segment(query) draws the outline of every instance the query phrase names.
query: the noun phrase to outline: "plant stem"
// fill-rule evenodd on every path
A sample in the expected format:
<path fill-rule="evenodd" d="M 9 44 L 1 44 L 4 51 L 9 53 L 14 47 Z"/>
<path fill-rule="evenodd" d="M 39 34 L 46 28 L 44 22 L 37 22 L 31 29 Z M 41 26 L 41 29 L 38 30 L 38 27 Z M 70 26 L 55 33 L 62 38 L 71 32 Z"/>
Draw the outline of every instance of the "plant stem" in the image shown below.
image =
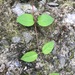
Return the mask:
<path fill-rule="evenodd" d="M 38 34 L 36 24 L 34 24 L 35 28 L 36 37 L 37 43 L 37 45 L 36 45 L 39 51 L 38 42 Z"/>
<path fill-rule="evenodd" d="M 34 6 L 34 0 L 31 0 L 32 10 L 32 16 L 33 14 L 35 24 L 34 24 L 36 37 L 37 43 L 37 45 L 36 45 L 39 51 L 38 42 L 38 35 L 36 23 L 36 16 L 34 16 L 34 9 L 33 4 Z"/>

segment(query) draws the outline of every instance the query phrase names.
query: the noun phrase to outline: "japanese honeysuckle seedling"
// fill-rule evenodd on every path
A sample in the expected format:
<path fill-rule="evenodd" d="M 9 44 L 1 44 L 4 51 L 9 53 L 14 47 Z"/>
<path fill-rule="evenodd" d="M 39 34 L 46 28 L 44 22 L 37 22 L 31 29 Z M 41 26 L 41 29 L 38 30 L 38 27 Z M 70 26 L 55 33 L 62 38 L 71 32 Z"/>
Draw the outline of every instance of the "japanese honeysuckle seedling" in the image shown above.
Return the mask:
<path fill-rule="evenodd" d="M 34 23 L 34 19 L 32 15 L 33 14 L 23 14 L 17 18 L 17 22 L 24 26 L 30 27 L 28 26 L 33 26 L 35 22 Z M 43 27 L 44 27 L 48 26 L 52 24 L 54 20 L 54 18 L 53 18 L 47 14 L 43 14 L 39 16 L 38 17 L 38 22 L 37 20 L 38 25 L 39 25 Z"/>
<path fill-rule="evenodd" d="M 59 73 L 50 73 L 52 74 L 48 74 L 51 75 L 59 75 Z"/>
<path fill-rule="evenodd" d="M 32 51 L 25 53 L 21 58 L 21 60 L 28 62 L 32 62 L 37 59 L 38 54 L 34 51 Z M 45 54 L 49 54 L 51 51 L 52 53 L 52 51 L 54 47 L 54 41 L 51 41 L 47 43 L 42 47 L 42 53 Z"/>
<path fill-rule="evenodd" d="M 35 19 L 34 15 L 30 14 L 22 14 L 21 16 L 17 17 L 17 22 L 24 26 L 29 27 L 34 25 L 34 27 L 37 22 L 38 24 L 38 25 L 44 27 L 48 26 L 52 24 L 54 20 L 54 18 L 53 18 L 47 14 L 43 14 L 38 16 L 37 19 L 37 21 Z M 32 62 L 36 60 L 38 56 L 38 55 L 35 51 L 31 51 L 26 53 L 21 57 L 21 60 L 28 62 Z M 45 54 L 49 54 L 51 51 L 52 53 L 52 51 L 54 47 L 54 41 L 53 40 L 45 44 L 44 45 L 42 48 L 42 53 Z M 36 28 L 35 26 L 35 30 L 36 32 Z M 35 21 L 34 22 L 34 20 L 35 20 Z M 37 36 L 36 35 L 36 37 L 37 37 Z"/>

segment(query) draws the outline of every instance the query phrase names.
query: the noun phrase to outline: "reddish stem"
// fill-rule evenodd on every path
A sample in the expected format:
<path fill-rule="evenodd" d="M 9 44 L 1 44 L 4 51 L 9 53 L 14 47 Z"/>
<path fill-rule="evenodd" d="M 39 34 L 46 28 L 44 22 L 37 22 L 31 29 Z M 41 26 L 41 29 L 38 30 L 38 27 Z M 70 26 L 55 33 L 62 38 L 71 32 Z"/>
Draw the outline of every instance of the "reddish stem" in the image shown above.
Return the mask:
<path fill-rule="evenodd" d="M 34 20 L 35 23 L 34 24 L 36 36 L 37 44 L 38 47 L 38 34 L 36 24 L 36 16 L 34 16 L 34 4 L 33 6 L 34 2 L 33 4 L 34 0 L 32 0 L 31 5 L 32 3 L 32 14 L 34 18 Z M 38 49 L 39 51 L 39 46 Z"/>

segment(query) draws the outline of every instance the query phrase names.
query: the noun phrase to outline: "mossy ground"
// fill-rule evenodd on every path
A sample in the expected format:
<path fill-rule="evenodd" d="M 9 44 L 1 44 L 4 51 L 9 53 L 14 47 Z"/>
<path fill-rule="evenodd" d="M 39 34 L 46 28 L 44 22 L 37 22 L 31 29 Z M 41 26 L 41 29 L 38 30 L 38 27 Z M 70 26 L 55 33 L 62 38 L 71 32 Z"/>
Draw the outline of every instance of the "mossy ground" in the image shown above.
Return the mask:
<path fill-rule="evenodd" d="M 75 50 L 74 51 L 75 47 L 75 43 L 74 45 L 75 39 L 75 27 L 74 27 L 71 25 L 69 26 L 71 29 L 68 28 L 68 24 L 66 23 L 63 24 L 62 21 L 62 19 L 65 17 L 59 16 L 64 14 L 66 13 L 67 15 L 67 11 L 69 12 L 71 11 L 71 13 L 75 11 L 75 10 L 72 11 L 69 9 L 68 11 L 67 8 L 72 7 L 73 7 L 71 3 L 71 6 L 68 6 L 67 2 L 68 3 L 70 4 L 70 3 L 71 2 L 60 0 L 64 3 L 58 2 L 61 3 L 59 7 L 55 8 L 46 8 L 46 11 L 50 13 L 51 13 L 51 14 L 55 19 L 54 23 L 51 26 L 47 27 L 44 28 L 40 27 L 37 28 L 38 34 L 39 40 L 38 38 L 39 46 L 40 50 L 38 51 L 36 46 L 36 42 L 35 31 L 34 26 L 29 28 L 30 27 L 25 27 L 20 25 L 20 24 L 16 22 L 17 15 L 14 14 L 11 9 L 12 8 L 11 3 L 14 1 L 10 0 L 6 0 L 8 1 L 2 0 L 0 0 L 0 10 L 1 8 L 0 13 L 0 60 L 1 60 L 0 64 L 6 63 L 4 64 L 6 64 L 13 59 L 14 61 L 14 59 L 18 59 L 22 66 L 21 67 L 23 71 L 22 70 L 23 74 L 24 75 L 35 75 L 33 74 L 40 75 L 46 75 L 52 72 L 58 72 L 62 74 L 64 71 L 64 75 L 73 74 L 74 74 L 74 72 L 71 66 L 73 65 L 71 63 L 70 65 L 71 59 L 75 58 L 74 56 Z M 38 52 L 39 56 L 38 58 L 35 62 L 29 63 L 24 62 L 20 60 L 21 56 L 26 52 L 30 51 L 33 50 L 34 50 Z M 41 48 L 44 43 L 50 41 L 50 40 L 54 40 L 55 42 L 55 46 L 53 50 L 50 54 L 47 55 L 39 54 L 41 52 Z M 33 38 L 29 43 L 26 43 L 24 38 L 22 34 L 23 32 L 27 32 L 31 34 Z M 63 68 L 60 68 L 59 64 L 61 65 L 63 64 L 60 64 L 60 59 L 63 55 L 66 61 L 65 64 Z M 19 36 L 21 39 L 22 40 L 18 43 L 13 43 L 12 38 L 12 37 L 16 37 L 14 36 Z M 5 74 L 8 70 L 7 71 L 6 67 L 2 73 L 0 73 L 1 75 L 5 75 Z M 36 65 L 37 63 L 41 63 L 37 65 L 40 67 L 36 68 Z M 27 67 L 26 71 L 25 69 L 24 71 L 25 67 Z M 20 74 L 15 73 L 15 74 L 20 75 Z"/>

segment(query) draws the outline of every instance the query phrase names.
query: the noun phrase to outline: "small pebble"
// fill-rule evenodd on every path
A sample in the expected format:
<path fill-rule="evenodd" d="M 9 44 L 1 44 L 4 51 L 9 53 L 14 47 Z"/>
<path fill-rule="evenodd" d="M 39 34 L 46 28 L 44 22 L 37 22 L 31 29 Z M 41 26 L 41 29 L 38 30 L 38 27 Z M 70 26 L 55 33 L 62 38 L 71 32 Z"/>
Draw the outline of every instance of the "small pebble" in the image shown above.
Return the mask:
<path fill-rule="evenodd" d="M 65 23 L 75 24 L 75 14 L 74 13 L 72 14 L 67 14 L 67 17 L 63 19 L 63 23 L 67 22 Z"/>
<path fill-rule="evenodd" d="M 36 67 L 37 69 L 44 66 L 45 65 L 39 62 L 37 64 L 36 62 Z"/>
<path fill-rule="evenodd" d="M 19 43 L 21 39 L 19 38 L 21 37 L 16 36 L 14 37 L 12 37 L 12 42 L 15 43 Z"/>
<path fill-rule="evenodd" d="M 17 60 L 13 60 L 9 62 L 8 61 L 7 67 L 15 67 L 13 66 L 17 67 L 20 67 L 21 65 L 19 61 Z"/>
<path fill-rule="evenodd" d="M 57 3 L 51 2 L 47 4 L 49 5 L 47 6 L 54 7 L 58 7 L 60 5 Z"/>
<path fill-rule="evenodd" d="M 12 72 L 6 72 L 6 75 L 14 75 L 14 73 Z"/>
<path fill-rule="evenodd" d="M 0 72 L 3 72 L 5 68 L 5 64 L 2 64 L 0 67 Z"/>
<path fill-rule="evenodd" d="M 21 4 L 19 2 L 13 9 L 12 7 L 12 11 L 16 14 L 18 15 L 16 16 L 19 16 L 23 14 L 24 14 L 24 10 L 23 12 L 21 8 L 20 9 Z"/>
<path fill-rule="evenodd" d="M 70 64 L 73 66 L 75 66 L 75 58 L 73 58 L 72 60 L 71 58 Z"/>
<path fill-rule="evenodd" d="M 29 4 L 17 3 L 15 7 L 11 9 L 13 10 L 12 11 L 16 14 L 18 15 L 16 16 L 19 16 L 25 13 L 32 13 L 34 8 L 34 12 L 38 11 L 37 10 L 37 9 L 34 5 L 33 7 Z"/>
<path fill-rule="evenodd" d="M 41 0 L 39 3 L 39 4 L 44 5 L 46 2 L 46 0 Z"/>
<path fill-rule="evenodd" d="M 59 61 L 60 62 L 59 67 L 59 68 L 63 68 L 65 65 L 65 61 L 66 61 L 64 57 L 60 57 Z"/>
<path fill-rule="evenodd" d="M 20 75 L 22 71 L 21 65 L 19 61 L 17 60 L 11 60 L 13 61 L 9 61 L 6 65 L 8 69 L 6 75 Z"/>
<path fill-rule="evenodd" d="M 28 43 L 33 39 L 32 35 L 28 32 L 23 32 L 22 34 L 26 43 Z"/>

